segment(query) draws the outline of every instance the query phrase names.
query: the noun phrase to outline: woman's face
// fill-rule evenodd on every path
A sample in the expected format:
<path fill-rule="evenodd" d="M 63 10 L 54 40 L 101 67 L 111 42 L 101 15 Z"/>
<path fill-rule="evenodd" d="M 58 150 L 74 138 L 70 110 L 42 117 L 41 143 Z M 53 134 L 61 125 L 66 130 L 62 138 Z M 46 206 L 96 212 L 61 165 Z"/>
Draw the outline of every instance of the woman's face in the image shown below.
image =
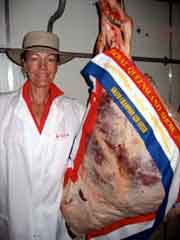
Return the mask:
<path fill-rule="evenodd" d="M 39 52 L 27 51 L 27 52 L 25 55 L 24 63 L 24 67 L 29 79 L 34 86 L 40 88 L 44 87 L 48 87 L 50 83 L 54 80 L 56 72 L 57 72 L 58 65 L 57 60 L 57 55 L 49 53 L 43 52 Z"/>

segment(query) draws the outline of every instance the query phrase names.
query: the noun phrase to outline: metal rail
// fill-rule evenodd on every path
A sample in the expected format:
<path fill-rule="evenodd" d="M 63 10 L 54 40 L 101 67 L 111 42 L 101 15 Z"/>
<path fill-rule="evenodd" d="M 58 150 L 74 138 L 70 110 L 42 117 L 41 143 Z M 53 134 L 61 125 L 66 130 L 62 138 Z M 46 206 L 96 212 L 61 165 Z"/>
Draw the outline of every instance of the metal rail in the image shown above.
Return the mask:
<path fill-rule="evenodd" d="M 161 63 L 165 65 L 170 64 L 180 64 L 180 59 L 177 59 L 169 58 L 166 56 L 160 58 L 154 57 L 150 57 L 136 56 L 132 56 L 132 58 L 134 61 L 141 62 Z M 94 56 L 92 53 L 74 52 L 60 51 L 61 55 L 65 58 L 69 59 L 70 60 L 77 58 L 81 58 L 90 59 Z M 8 50 L 12 49 L 10 48 L 0 48 L 0 54 L 5 54 L 7 51 Z"/>

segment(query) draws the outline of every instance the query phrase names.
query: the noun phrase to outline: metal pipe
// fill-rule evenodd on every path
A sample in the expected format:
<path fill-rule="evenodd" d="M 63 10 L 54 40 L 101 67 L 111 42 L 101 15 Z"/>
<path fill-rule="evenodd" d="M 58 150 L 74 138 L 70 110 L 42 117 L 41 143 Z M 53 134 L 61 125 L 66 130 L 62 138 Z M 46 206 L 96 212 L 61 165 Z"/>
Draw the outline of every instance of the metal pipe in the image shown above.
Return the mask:
<path fill-rule="evenodd" d="M 173 42 L 172 43 L 173 37 L 173 31 L 172 26 L 173 28 L 172 23 L 172 14 L 173 6 L 172 2 L 168 2 L 169 4 L 169 58 L 172 58 L 173 52 L 172 44 Z"/>
<path fill-rule="evenodd" d="M 120 3 L 121 6 L 124 12 L 126 12 L 125 1 L 126 0 L 121 0 Z"/>
<path fill-rule="evenodd" d="M 52 32 L 53 30 L 53 25 L 56 20 L 61 17 L 65 9 L 66 1 L 67 0 L 59 0 L 58 7 L 54 14 L 49 18 L 47 29 L 48 32 Z"/>
<path fill-rule="evenodd" d="M 172 17 L 173 3 L 169 1 L 168 0 L 169 14 L 169 58 L 172 58 L 173 54 L 173 41 L 172 37 L 173 39 L 172 23 Z M 172 99 L 173 85 L 173 73 L 172 66 L 170 63 L 169 68 L 168 76 L 169 80 L 169 88 L 168 99 L 170 104 L 172 103 Z"/>
<path fill-rule="evenodd" d="M 5 21 L 6 35 L 6 39 L 7 45 L 9 48 L 10 40 L 10 15 L 9 4 L 9 0 L 4 0 L 4 4 L 5 16 Z"/>
<path fill-rule="evenodd" d="M 11 42 L 10 35 L 10 7 L 9 0 L 5 0 L 4 5 L 5 3 L 4 7 L 5 13 L 5 20 L 6 36 L 6 44 L 8 48 L 10 45 L 10 40 Z M 13 67 L 13 63 L 10 61 L 8 61 L 7 66 L 8 69 L 7 74 L 8 90 L 10 91 L 14 90 L 14 82 Z"/>

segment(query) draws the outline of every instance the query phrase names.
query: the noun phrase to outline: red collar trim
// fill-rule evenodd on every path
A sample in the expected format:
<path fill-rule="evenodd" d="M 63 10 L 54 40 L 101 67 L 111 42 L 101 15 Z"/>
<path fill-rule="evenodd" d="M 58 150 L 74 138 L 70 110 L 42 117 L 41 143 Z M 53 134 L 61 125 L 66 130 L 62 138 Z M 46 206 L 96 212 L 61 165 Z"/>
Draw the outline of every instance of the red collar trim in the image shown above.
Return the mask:
<path fill-rule="evenodd" d="M 32 110 L 32 104 L 29 95 L 30 81 L 28 80 L 24 83 L 22 91 L 22 95 L 26 103 L 34 121 L 39 132 L 41 134 L 42 131 L 45 124 L 46 120 L 48 116 L 49 111 L 53 101 L 55 98 L 61 95 L 63 95 L 63 91 L 60 90 L 55 84 L 51 83 L 50 88 L 50 95 L 44 109 L 44 111 L 41 118 L 40 123 L 40 124 L 38 123 L 34 114 Z"/>

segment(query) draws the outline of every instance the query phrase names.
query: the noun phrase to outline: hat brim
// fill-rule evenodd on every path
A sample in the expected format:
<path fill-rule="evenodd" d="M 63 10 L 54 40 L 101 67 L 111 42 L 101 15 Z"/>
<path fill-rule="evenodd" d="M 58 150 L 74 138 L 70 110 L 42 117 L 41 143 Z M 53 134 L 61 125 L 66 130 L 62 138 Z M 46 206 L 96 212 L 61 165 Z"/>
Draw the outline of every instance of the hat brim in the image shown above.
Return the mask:
<path fill-rule="evenodd" d="M 8 58 L 16 64 L 20 66 L 23 66 L 22 59 L 21 57 L 24 51 L 31 51 L 42 52 L 46 52 L 54 54 L 58 54 L 60 57 L 60 62 L 59 60 L 58 65 L 61 65 L 66 63 L 72 60 L 73 58 L 73 57 L 68 55 L 64 55 L 60 52 L 55 49 L 43 47 L 37 47 L 35 48 L 22 49 L 20 48 L 11 48 L 6 50 L 6 55 L 7 53 Z"/>

